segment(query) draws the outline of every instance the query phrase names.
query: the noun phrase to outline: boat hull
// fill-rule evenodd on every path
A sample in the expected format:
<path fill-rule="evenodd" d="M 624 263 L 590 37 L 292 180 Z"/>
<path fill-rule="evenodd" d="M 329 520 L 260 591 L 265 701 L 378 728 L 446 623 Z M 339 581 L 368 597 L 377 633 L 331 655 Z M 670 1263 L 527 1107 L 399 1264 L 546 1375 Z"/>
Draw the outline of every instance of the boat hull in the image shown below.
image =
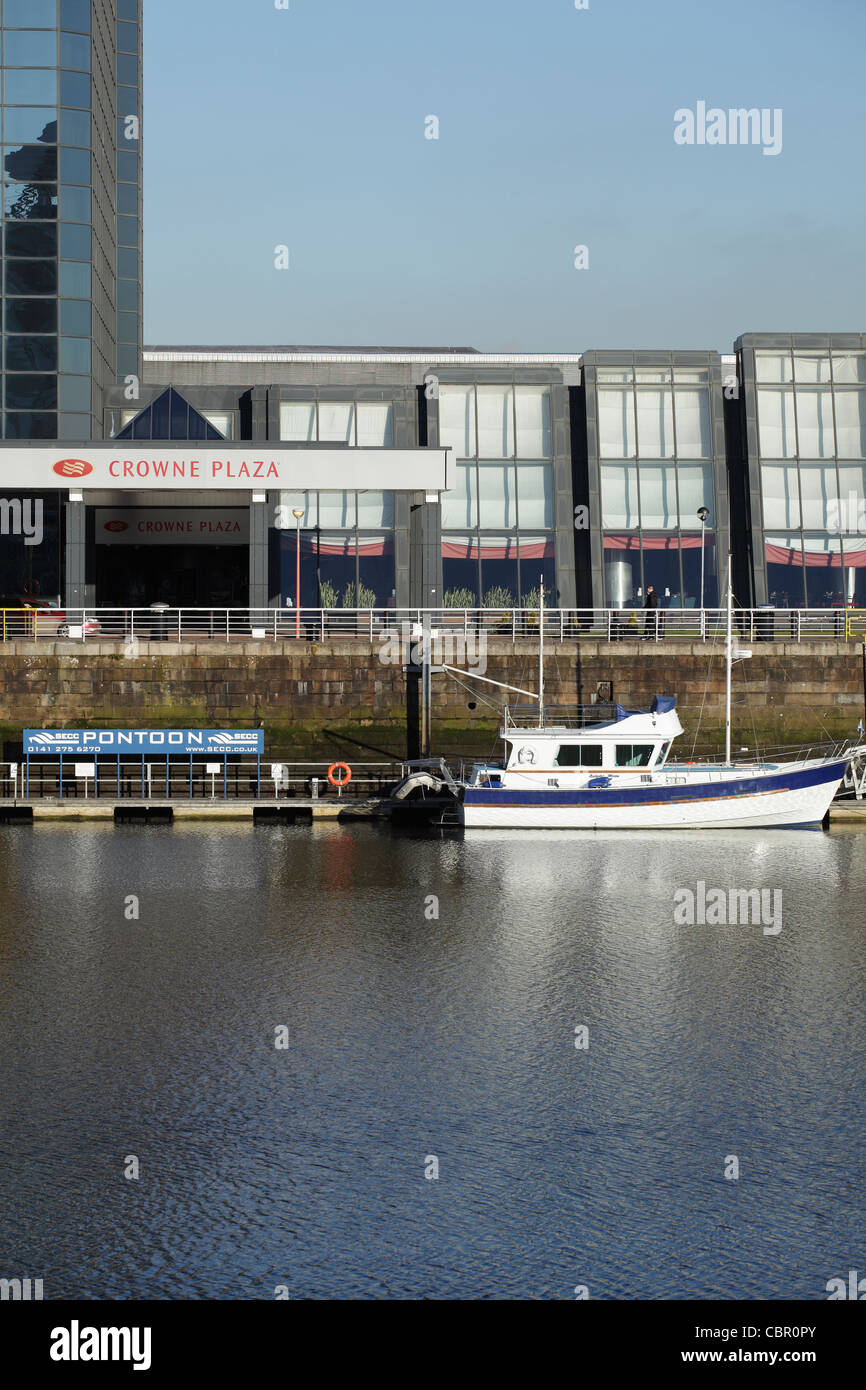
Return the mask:
<path fill-rule="evenodd" d="M 680 829 L 721 829 L 743 827 L 820 827 L 845 773 L 845 760 L 795 764 L 766 774 L 752 774 L 721 781 L 700 781 L 700 776 L 669 786 L 615 787 L 569 791 L 560 789 L 519 790 L 510 788 L 466 787 L 462 802 L 462 822 L 467 828 Z"/>

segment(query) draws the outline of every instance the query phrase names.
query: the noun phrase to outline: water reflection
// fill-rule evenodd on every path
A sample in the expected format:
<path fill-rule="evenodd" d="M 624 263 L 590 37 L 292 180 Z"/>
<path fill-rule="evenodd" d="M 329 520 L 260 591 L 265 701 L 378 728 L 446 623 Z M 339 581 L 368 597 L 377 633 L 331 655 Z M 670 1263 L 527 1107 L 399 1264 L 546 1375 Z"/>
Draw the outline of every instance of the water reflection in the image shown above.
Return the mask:
<path fill-rule="evenodd" d="M 0 829 L 0 1044 L 4 1263 L 45 1280 L 47 1297 L 268 1297 L 285 1281 L 295 1296 L 569 1297 L 579 1281 L 596 1297 L 821 1297 L 827 1280 L 857 1255 L 862 1122 L 864 834 L 856 832 L 684 835 L 487 832 L 462 838 L 402 836 L 384 826 Z M 673 891 L 701 880 L 708 885 L 783 889 L 783 930 L 767 937 L 759 925 L 676 926 Z M 724 1181 L 725 1155 L 740 1155 L 742 1180 Z M 440 1158 L 440 1181 L 424 1181 L 424 1155 Z M 143 1177 L 125 1182 L 122 1163 L 135 1152 Z M 140 897 L 140 921 L 125 920 L 124 899 Z M 590 1028 L 589 1050 L 574 1049 L 575 1026 Z M 274 1029 L 288 1024 L 290 1049 L 274 1048 Z"/>

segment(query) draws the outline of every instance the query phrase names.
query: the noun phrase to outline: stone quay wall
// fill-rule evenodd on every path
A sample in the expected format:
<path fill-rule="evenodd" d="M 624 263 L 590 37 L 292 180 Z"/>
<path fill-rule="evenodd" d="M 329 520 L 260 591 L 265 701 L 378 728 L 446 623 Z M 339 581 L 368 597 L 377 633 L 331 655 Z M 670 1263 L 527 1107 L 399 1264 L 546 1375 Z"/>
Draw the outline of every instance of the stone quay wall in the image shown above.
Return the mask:
<path fill-rule="evenodd" d="M 24 727 L 247 727 L 264 724 L 268 756 L 323 759 L 355 753 L 359 759 L 402 758 L 412 751 L 412 729 L 417 726 L 417 682 L 404 668 L 405 654 L 368 641 L 286 642 L 142 642 L 131 648 L 108 640 L 8 642 L 0 646 L 0 724 L 6 744 L 14 744 Z M 752 658 L 734 665 L 734 747 L 773 746 L 853 736 L 864 711 L 863 648 L 861 642 L 755 643 Z M 575 706 L 609 694 L 626 707 L 645 707 L 655 693 L 676 694 L 685 736 L 678 744 L 680 757 L 697 735 L 697 750 L 712 752 L 724 738 L 724 662 L 722 649 L 698 642 L 610 643 L 582 639 L 548 646 L 545 665 L 546 706 Z M 474 680 L 441 672 L 432 675 L 432 751 L 436 754 L 487 755 L 493 750 L 503 701 L 531 702 Z M 453 663 L 528 692 L 538 689 L 537 643 L 492 637 L 484 653 L 457 654 Z"/>

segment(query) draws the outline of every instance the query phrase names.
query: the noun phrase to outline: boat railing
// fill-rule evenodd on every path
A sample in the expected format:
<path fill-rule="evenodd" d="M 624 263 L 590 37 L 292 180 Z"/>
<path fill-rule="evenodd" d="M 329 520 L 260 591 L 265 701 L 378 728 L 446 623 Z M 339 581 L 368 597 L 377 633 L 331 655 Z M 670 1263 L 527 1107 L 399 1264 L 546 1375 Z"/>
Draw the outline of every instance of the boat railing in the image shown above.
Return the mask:
<path fill-rule="evenodd" d="M 503 714 L 503 729 L 529 730 L 534 728 L 543 730 L 566 729 L 572 730 L 614 722 L 616 718 L 616 706 L 608 701 L 585 705 L 545 706 L 540 718 L 538 706 L 517 704 L 506 705 Z"/>

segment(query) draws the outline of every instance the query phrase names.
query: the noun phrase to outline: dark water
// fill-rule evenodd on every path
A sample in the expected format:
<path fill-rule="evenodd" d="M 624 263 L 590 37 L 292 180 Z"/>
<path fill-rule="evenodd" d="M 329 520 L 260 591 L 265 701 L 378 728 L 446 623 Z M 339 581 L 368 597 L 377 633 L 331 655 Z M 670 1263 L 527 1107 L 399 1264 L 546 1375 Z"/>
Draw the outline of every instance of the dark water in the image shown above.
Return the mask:
<path fill-rule="evenodd" d="M 856 831 L 643 835 L 476 833 L 461 841 L 399 837 L 386 828 L 0 829 L 0 1277 L 43 1277 L 46 1298 L 273 1298 L 277 1284 L 296 1296 L 570 1298 L 580 1283 L 596 1298 L 824 1298 L 827 1280 L 863 1266 L 866 835 Z M 673 892 L 700 879 L 710 887 L 783 889 L 783 927 L 676 925 Z M 124 898 L 140 895 L 141 921 L 125 921 Z M 589 1025 L 589 1051 L 575 1050 L 574 1028 Z M 141 1161 L 138 1181 L 123 1177 L 128 1154 Z M 274 1048 L 274 1029 L 289 1026 L 289 1050 Z M 739 1158 L 740 1180 L 725 1180 L 726 1156 Z M 427 1155 L 439 1158 L 439 1181 L 424 1179 Z M 424 916 L 427 895 L 439 897 L 439 920 Z"/>

